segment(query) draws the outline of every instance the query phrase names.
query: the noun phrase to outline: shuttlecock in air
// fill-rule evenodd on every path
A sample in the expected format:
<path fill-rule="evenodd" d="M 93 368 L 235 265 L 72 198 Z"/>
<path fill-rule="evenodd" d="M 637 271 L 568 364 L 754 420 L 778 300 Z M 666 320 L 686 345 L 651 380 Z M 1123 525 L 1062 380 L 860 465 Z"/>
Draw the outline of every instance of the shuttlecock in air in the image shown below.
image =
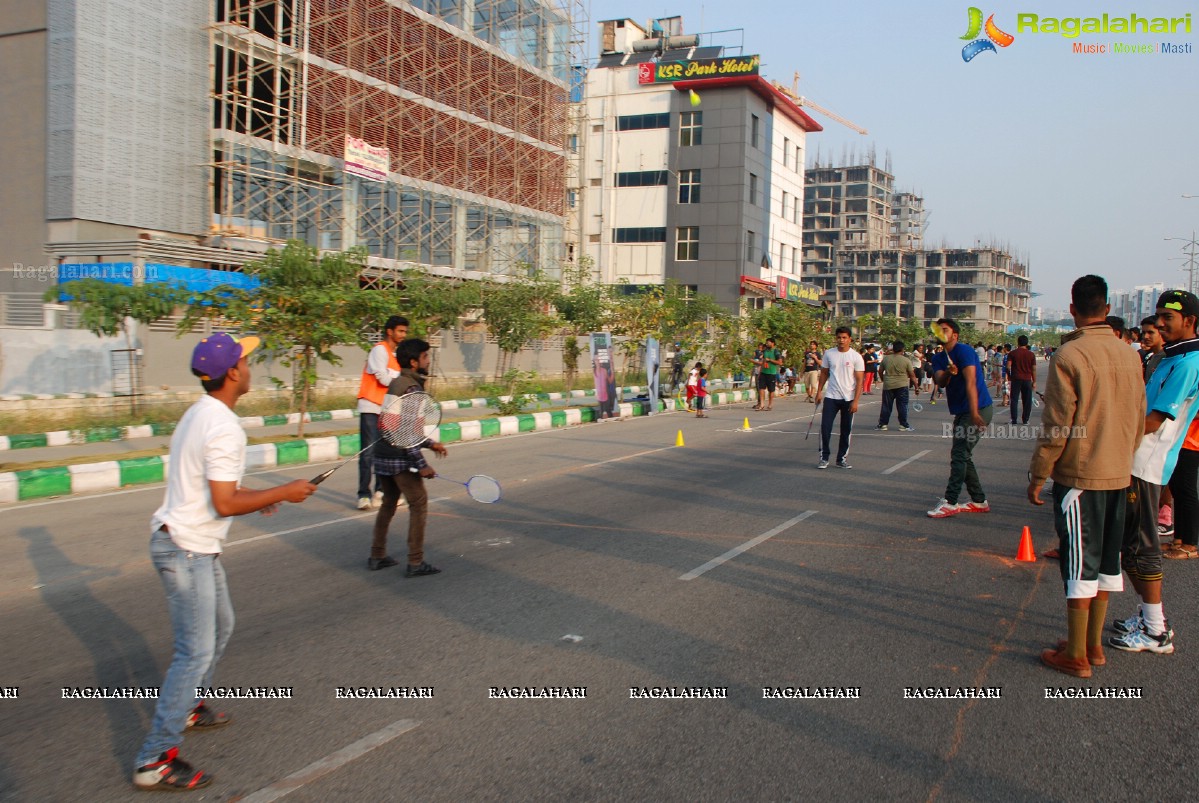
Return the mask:
<path fill-rule="evenodd" d="M 690 101 L 692 106 L 699 106 L 701 102 L 700 96 L 693 89 L 689 90 L 689 95 Z"/>

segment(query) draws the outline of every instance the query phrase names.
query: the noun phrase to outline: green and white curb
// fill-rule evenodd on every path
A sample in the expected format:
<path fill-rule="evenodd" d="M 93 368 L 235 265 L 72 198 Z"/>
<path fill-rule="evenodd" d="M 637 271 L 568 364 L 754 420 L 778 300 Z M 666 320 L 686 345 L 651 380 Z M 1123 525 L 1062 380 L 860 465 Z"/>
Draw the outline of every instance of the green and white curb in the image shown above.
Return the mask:
<path fill-rule="evenodd" d="M 157 456 L 0 473 L 0 504 L 88 492 L 112 491 L 131 486 L 160 483 L 166 479 L 170 456 Z M 599 419 L 596 408 L 570 408 L 566 409 L 441 424 L 435 437 L 443 443 L 463 442 L 593 423 Z M 353 456 L 361 447 L 358 433 L 247 446 L 246 469 L 256 469 L 332 461 Z M 751 391 L 740 390 L 713 394 L 709 399 L 716 406 L 751 400 Z M 627 419 L 649 414 L 648 405 L 643 402 L 628 402 L 618 405 L 618 419 Z M 682 402 L 672 399 L 658 402 L 658 411 L 686 409 Z"/>

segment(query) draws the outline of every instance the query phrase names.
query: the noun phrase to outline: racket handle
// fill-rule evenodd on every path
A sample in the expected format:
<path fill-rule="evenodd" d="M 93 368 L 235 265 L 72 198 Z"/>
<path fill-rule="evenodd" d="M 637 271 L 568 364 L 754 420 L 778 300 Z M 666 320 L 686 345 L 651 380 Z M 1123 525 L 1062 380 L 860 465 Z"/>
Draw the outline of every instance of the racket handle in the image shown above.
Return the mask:
<path fill-rule="evenodd" d="M 333 468 L 319 475 L 311 480 L 310 481 L 313 485 L 318 485 L 330 476 L 336 471 L 336 468 Z"/>

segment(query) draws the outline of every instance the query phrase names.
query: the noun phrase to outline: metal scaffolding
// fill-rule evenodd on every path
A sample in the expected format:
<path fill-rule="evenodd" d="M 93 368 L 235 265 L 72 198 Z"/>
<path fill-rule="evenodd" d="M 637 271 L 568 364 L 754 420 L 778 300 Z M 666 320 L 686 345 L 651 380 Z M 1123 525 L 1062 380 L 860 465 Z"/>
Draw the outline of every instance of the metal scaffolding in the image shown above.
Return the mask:
<path fill-rule="evenodd" d="M 219 0 L 211 29 L 213 125 L 210 233 L 224 241 L 234 237 L 273 242 L 297 238 L 323 250 L 365 246 L 373 259 L 367 283 L 387 283 L 400 267 L 419 265 L 460 275 L 510 272 L 527 263 L 553 271 L 560 261 L 565 194 L 569 78 L 584 13 L 581 0 L 423 0 Z M 342 167 L 347 135 L 390 150 L 389 180 L 376 182 L 345 174 Z"/>

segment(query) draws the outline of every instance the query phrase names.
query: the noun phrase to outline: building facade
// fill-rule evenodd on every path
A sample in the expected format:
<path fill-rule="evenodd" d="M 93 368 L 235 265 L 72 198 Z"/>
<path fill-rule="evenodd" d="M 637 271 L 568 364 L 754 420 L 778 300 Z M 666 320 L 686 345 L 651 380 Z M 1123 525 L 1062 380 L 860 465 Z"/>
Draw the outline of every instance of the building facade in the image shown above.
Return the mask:
<path fill-rule="evenodd" d="M 649 32 L 629 19 L 600 22 L 603 51 L 596 67 L 586 74 L 585 134 L 578 147 L 579 182 L 571 194 L 578 253 L 589 257 L 601 282 L 658 286 L 670 280 L 711 296 L 728 309 L 737 310 L 744 292 L 763 300 L 773 297 L 779 276 L 801 278 L 803 164 L 807 133 L 822 129 L 792 101 L 759 75 L 757 56 L 729 56 L 720 46 L 698 47 L 698 37 L 683 35 L 678 17 L 652 23 Z"/>
<path fill-rule="evenodd" d="M 1141 320 L 1155 314 L 1157 298 L 1166 290 L 1165 283 L 1159 283 L 1133 287 L 1131 290 L 1115 290 L 1110 293 L 1109 301 L 1111 308 L 1111 314 L 1123 318 L 1129 327 L 1139 326 Z"/>
<path fill-rule="evenodd" d="M 569 74 L 575 7 L 546 0 L 158 0 L 5 0 L 3 18 L 31 31 L 0 38 L 0 59 L 5 67 L 5 108 L 35 111 L 32 120 L 6 119 L 0 227 L 1 262 L 39 265 L 52 275 L 60 264 L 119 265 L 152 279 L 146 265 L 230 271 L 290 238 L 330 251 L 365 246 L 371 259 L 364 281 L 387 283 L 401 267 L 417 266 L 464 277 L 514 273 L 534 264 L 553 274 L 562 258 Z M 0 292 L 34 294 L 46 288 L 15 272 L 6 275 Z M 373 157 L 374 171 L 346 171 L 358 153 Z M 44 128 L 36 122 L 38 108 L 45 108 Z"/>

